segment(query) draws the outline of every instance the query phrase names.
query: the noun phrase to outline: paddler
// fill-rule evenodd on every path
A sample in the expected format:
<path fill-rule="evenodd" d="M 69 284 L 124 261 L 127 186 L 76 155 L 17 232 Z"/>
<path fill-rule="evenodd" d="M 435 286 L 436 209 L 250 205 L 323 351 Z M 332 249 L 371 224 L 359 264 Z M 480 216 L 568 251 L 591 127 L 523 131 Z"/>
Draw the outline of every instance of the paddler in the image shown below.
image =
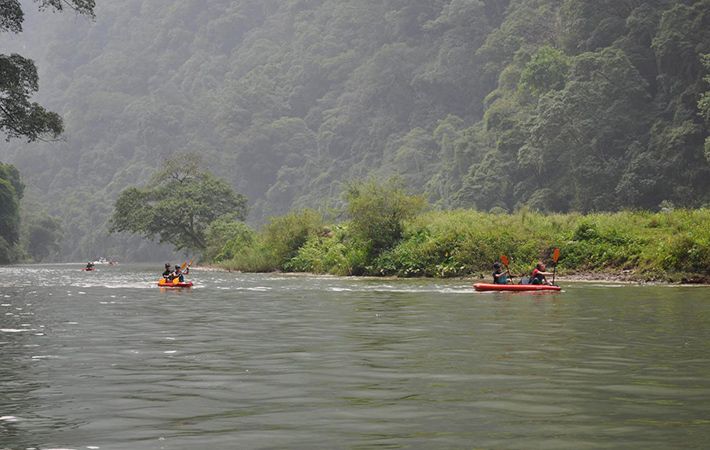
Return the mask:
<path fill-rule="evenodd" d="M 165 267 L 165 271 L 162 274 L 162 278 L 166 280 L 166 281 L 170 281 L 170 277 L 172 273 L 171 266 L 169 263 L 166 263 L 164 267 Z"/>
<path fill-rule="evenodd" d="M 176 265 L 172 274 L 170 278 L 174 280 L 175 278 L 179 279 L 179 282 L 183 283 L 184 281 L 184 275 L 180 268 L 180 266 Z M 189 269 L 186 269 L 186 270 L 185 274 L 189 273 Z"/>
<path fill-rule="evenodd" d="M 494 270 L 493 275 L 493 284 L 509 284 L 509 277 L 508 279 L 509 273 L 507 272 L 502 272 L 502 267 L 501 263 L 496 261 L 493 265 Z"/>
<path fill-rule="evenodd" d="M 546 279 L 546 275 L 554 275 L 550 272 L 546 272 L 546 266 L 542 261 L 538 261 L 535 268 L 532 272 L 530 279 L 530 284 L 539 285 L 552 285 Z"/>

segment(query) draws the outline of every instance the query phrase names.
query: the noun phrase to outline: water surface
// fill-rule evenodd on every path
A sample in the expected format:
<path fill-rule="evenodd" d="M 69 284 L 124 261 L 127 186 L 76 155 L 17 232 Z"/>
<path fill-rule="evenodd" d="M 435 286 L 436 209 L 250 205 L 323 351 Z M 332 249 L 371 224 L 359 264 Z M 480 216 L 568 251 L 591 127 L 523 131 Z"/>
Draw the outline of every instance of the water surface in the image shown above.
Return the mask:
<path fill-rule="evenodd" d="M 706 448 L 710 437 L 710 289 L 703 287 L 622 286 L 603 284 L 563 284 L 563 293 L 474 293 L 468 281 L 356 279 L 192 271 L 196 287 L 190 290 L 161 290 L 154 285 L 161 267 L 98 266 L 98 272 L 82 272 L 79 265 L 0 267 L 0 449 L 278 449 L 361 449 L 378 448 L 463 449 Z"/>

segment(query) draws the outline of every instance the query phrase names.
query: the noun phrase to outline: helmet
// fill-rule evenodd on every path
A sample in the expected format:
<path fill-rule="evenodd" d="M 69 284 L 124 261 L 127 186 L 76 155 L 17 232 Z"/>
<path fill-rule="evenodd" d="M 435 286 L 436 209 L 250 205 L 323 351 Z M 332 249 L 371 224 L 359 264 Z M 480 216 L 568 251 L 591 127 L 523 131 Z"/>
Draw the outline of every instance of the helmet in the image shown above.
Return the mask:
<path fill-rule="evenodd" d="M 501 266 L 502 265 L 498 262 L 496 262 L 493 264 L 493 268 L 495 269 L 499 269 Z"/>
<path fill-rule="evenodd" d="M 165 268 L 170 268 L 170 264 L 168 263 L 166 263 L 165 266 Z"/>

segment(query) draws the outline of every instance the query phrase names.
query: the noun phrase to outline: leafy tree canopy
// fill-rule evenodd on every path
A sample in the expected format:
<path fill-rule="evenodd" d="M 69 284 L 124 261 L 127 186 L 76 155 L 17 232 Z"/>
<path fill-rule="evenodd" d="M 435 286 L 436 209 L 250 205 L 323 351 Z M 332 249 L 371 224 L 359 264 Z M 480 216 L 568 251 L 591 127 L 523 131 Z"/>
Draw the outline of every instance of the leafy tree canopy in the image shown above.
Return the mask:
<path fill-rule="evenodd" d="M 225 181 L 217 178 L 209 172 L 200 169 L 197 156 L 183 154 L 167 160 L 162 169 L 154 175 L 150 184 L 143 188 L 132 187 L 122 191 L 116 203 L 110 226 L 110 232 L 127 232 L 137 234 L 150 239 L 157 237 L 161 243 L 166 242 L 172 244 L 176 249 L 201 252 L 207 248 L 206 232 L 208 228 L 216 219 L 229 215 L 242 221 L 246 216 L 246 197 L 236 193 Z"/>
<path fill-rule="evenodd" d="M 402 237 L 404 229 L 404 221 L 415 216 L 423 210 L 426 205 L 426 200 L 422 197 L 408 194 L 397 179 L 392 179 L 386 183 L 380 184 L 373 180 L 353 183 L 349 185 L 345 194 L 347 202 L 347 213 L 351 220 L 350 225 L 352 234 L 362 242 L 371 258 L 378 256 L 382 251 L 392 248 Z"/>
<path fill-rule="evenodd" d="M 18 242 L 20 235 L 20 213 L 19 215 L 20 201 L 23 194 L 24 186 L 20 179 L 19 173 L 15 167 L 11 165 L 0 163 L 0 237 L 9 245 L 13 245 Z"/>
<path fill-rule="evenodd" d="M 17 54 L 0 54 L 0 131 L 5 134 L 6 140 L 23 137 L 29 142 L 47 137 L 56 138 L 63 132 L 63 123 L 61 118 L 58 114 L 48 111 L 38 104 L 29 100 L 32 95 L 38 90 L 38 75 L 34 62 Z M 0 33 L 5 32 L 18 33 L 22 31 L 22 24 L 24 20 L 24 14 L 19 0 L 3 0 L 0 4 Z M 67 8 L 73 9 L 78 13 L 93 16 L 94 0 L 35 0 L 41 10 L 50 9 L 61 11 Z"/>

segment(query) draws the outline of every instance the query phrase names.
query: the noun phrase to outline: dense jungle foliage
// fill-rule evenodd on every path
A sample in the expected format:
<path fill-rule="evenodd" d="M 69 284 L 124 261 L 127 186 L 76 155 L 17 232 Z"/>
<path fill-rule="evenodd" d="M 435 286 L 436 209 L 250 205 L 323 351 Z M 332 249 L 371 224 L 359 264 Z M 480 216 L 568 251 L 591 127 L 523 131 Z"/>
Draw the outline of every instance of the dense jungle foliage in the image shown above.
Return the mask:
<path fill-rule="evenodd" d="M 41 261 L 50 256 L 57 256 L 59 251 L 59 242 L 62 236 L 61 224 L 54 218 L 48 215 L 39 205 L 24 198 L 25 186 L 22 181 L 18 170 L 12 165 L 0 163 L 0 265 L 25 260 Z M 25 205 L 24 214 L 20 211 L 21 203 Z"/>
<path fill-rule="evenodd" d="M 562 257 L 558 261 L 561 275 L 581 273 L 586 277 L 604 277 L 640 281 L 710 282 L 710 209 L 676 210 L 665 208 L 658 213 L 640 212 L 544 214 L 523 208 L 514 214 L 477 212 L 472 210 L 429 211 L 412 213 L 424 207 L 421 197 L 409 195 L 396 184 L 379 185 L 370 181 L 349 186 L 346 196 L 348 219 L 329 226 L 323 216 L 312 210 L 295 211 L 283 216 L 273 218 L 258 232 L 241 229 L 238 234 L 210 233 L 212 245 L 223 247 L 212 255 L 217 264 L 230 270 L 304 272 L 329 274 L 413 277 L 487 277 L 491 283 L 492 262 L 501 260 L 503 254 L 510 259 L 510 272 L 516 277 L 528 276 L 538 260 L 551 264 L 554 247 L 560 249 Z M 220 230 L 228 229 L 221 223 Z"/>
<path fill-rule="evenodd" d="M 65 237 L 60 255 L 67 260 L 105 254 L 134 259 L 155 259 L 154 248 L 137 238 L 107 237 L 108 223 L 117 195 L 128 186 L 147 182 L 161 161 L 180 151 L 200 152 L 211 170 L 248 198 L 252 225 L 300 208 L 344 207 L 341 192 L 348 180 L 400 176 L 408 190 L 422 194 L 437 209 L 467 208 L 503 214 L 524 208 L 547 213 L 613 211 L 630 208 L 658 210 L 659 205 L 694 208 L 710 203 L 710 104 L 703 55 L 710 53 L 710 0 L 212 0 L 128 0 L 96 4 L 94 21 L 70 15 L 39 14 L 28 8 L 24 33 L 3 43 L 36 60 L 40 70 L 40 103 L 64 117 L 64 142 L 25 144 L 16 140 L 0 146 L 0 159 L 19 167 L 28 192 L 47 212 L 60 218 Z M 249 236 L 240 226 L 222 225 L 247 240 Z"/>

